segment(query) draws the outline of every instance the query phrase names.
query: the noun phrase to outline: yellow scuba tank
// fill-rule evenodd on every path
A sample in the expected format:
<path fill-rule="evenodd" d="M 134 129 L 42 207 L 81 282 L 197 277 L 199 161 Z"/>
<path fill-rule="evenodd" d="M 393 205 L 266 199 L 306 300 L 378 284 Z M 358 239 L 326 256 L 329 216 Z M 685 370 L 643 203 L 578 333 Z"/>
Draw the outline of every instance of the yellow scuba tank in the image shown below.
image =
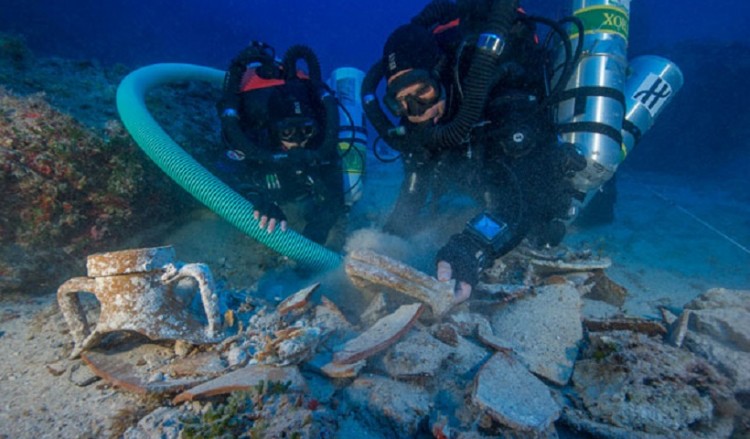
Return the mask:
<path fill-rule="evenodd" d="M 344 192 L 345 196 L 345 202 L 349 207 L 362 197 L 363 191 L 367 144 L 368 140 L 363 109 L 361 105 L 361 87 L 364 76 L 364 72 L 358 69 L 345 67 L 336 69 L 332 73 L 328 85 L 335 91 L 339 104 L 340 129 L 338 147 L 339 154 L 342 158 Z"/>

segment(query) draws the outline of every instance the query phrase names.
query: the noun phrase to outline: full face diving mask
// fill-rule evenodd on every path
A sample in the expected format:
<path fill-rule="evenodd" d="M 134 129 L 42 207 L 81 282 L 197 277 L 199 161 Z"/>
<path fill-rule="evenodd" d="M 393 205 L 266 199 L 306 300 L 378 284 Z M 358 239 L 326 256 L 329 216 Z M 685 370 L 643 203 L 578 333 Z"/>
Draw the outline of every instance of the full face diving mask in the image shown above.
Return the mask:
<path fill-rule="evenodd" d="M 407 116 L 417 117 L 422 115 L 442 99 L 442 87 L 437 79 L 430 72 L 420 69 L 415 69 L 404 74 L 396 78 L 388 84 L 387 90 L 384 99 L 385 104 L 393 115 L 398 117 Z M 414 92 L 404 96 L 397 96 L 399 92 L 408 87 L 418 85 L 415 89 Z"/>

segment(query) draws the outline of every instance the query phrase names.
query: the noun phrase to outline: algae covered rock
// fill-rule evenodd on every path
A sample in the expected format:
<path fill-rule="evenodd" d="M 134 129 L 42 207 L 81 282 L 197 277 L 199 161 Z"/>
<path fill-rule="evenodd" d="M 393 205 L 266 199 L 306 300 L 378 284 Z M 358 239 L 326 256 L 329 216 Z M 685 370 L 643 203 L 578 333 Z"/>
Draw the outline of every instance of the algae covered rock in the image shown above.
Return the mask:
<path fill-rule="evenodd" d="M 627 331 L 614 331 L 609 333 L 592 335 L 591 343 L 575 366 L 573 377 L 574 388 L 580 397 L 581 410 L 586 413 L 589 421 L 640 434 L 666 435 L 670 437 L 721 437 L 719 433 L 711 430 L 717 423 L 717 410 L 730 396 L 727 386 L 727 380 L 705 361 L 690 352 L 661 343 L 658 339 Z"/>
<path fill-rule="evenodd" d="M 0 86 L 0 183 L 4 199 L 0 206 L 0 286 L 10 289 L 33 289 L 40 285 L 57 283 L 62 273 L 83 255 L 111 245 L 147 218 L 154 220 L 166 215 L 176 207 L 175 197 L 167 192 L 175 187 L 163 184 L 165 177 L 153 167 L 116 120 L 107 124 L 107 140 L 83 126 L 71 117 L 54 109 L 47 103 L 43 94 L 21 97 Z"/>

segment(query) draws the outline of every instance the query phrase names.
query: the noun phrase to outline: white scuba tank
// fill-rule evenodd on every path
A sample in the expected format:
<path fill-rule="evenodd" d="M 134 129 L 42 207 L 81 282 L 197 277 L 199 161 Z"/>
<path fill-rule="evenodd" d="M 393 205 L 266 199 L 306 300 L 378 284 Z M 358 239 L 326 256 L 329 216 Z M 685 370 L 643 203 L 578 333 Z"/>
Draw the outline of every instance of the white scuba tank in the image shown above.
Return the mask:
<path fill-rule="evenodd" d="M 683 75 L 679 67 L 669 60 L 658 56 L 650 55 L 635 57 L 629 62 L 627 79 L 625 85 L 626 112 L 622 131 L 624 155 L 628 155 L 639 141 L 642 136 L 652 127 L 657 117 L 672 100 L 683 85 Z"/>
<path fill-rule="evenodd" d="M 555 112 L 555 120 L 564 142 L 574 144 L 587 161 L 587 168 L 576 174 L 573 180 L 574 187 L 583 194 L 590 194 L 602 186 L 614 173 L 624 157 L 622 130 L 625 111 L 624 91 L 626 75 L 630 0 L 573 0 L 573 14 L 584 23 L 584 36 L 574 32 L 570 37 L 572 46 L 576 47 L 579 38 L 584 38 L 582 55 L 566 86 Z M 561 47 L 557 56 L 559 67 L 565 59 L 564 51 Z M 558 76 L 563 68 L 557 67 Z"/>
<path fill-rule="evenodd" d="M 361 86 L 365 75 L 362 70 L 347 67 L 336 69 L 332 73 L 328 84 L 334 91 L 342 108 L 339 108 L 340 130 L 339 135 L 338 150 L 342 160 L 345 202 L 349 207 L 362 197 L 363 189 L 368 136 L 365 126 L 365 117 L 361 103 Z"/>

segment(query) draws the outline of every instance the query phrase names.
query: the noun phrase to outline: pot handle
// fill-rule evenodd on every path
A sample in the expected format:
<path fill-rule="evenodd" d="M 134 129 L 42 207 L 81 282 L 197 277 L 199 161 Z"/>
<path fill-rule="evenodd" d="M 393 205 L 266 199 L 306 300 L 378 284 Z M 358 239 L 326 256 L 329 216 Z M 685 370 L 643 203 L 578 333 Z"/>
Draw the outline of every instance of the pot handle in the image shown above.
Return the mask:
<path fill-rule="evenodd" d="M 87 320 L 85 312 L 81 304 L 78 294 L 80 292 L 87 292 L 95 294 L 95 279 L 87 277 L 76 277 L 68 280 L 61 285 L 57 291 L 57 301 L 74 341 L 76 348 L 80 348 L 86 339 L 91 333 L 89 324 Z"/>
<path fill-rule="evenodd" d="M 209 267 L 205 264 L 201 263 L 192 263 L 179 266 L 174 264 L 168 264 L 164 266 L 164 273 L 161 278 L 163 283 L 168 284 L 175 282 L 183 278 L 193 278 L 198 284 L 205 313 L 208 321 L 208 325 L 206 329 L 206 334 L 208 338 L 214 338 L 218 335 L 218 331 L 221 326 L 221 320 L 218 303 L 218 298 L 215 292 L 215 285 L 212 274 Z"/>

